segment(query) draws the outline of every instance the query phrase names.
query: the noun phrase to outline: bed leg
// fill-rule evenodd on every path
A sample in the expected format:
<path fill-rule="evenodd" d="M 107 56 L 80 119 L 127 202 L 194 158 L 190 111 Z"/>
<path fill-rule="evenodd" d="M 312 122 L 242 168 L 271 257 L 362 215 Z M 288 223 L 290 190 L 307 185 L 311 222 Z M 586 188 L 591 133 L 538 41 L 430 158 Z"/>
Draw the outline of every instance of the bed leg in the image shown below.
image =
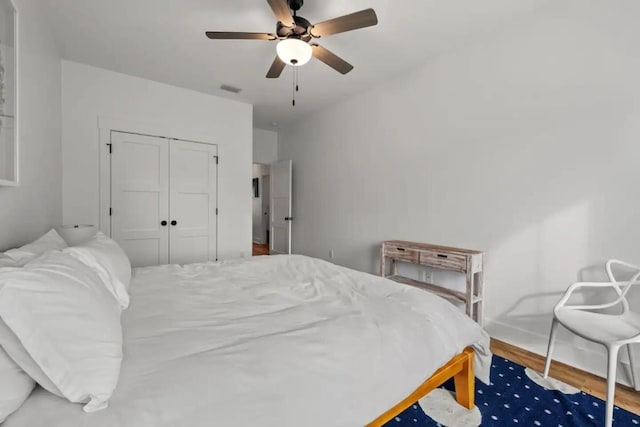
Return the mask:
<path fill-rule="evenodd" d="M 457 401 L 460 405 L 468 409 L 473 408 L 475 404 L 474 400 L 475 394 L 475 379 L 473 366 L 474 354 L 472 350 L 464 350 L 467 357 L 463 362 L 462 370 L 454 377 L 454 381 Z"/>

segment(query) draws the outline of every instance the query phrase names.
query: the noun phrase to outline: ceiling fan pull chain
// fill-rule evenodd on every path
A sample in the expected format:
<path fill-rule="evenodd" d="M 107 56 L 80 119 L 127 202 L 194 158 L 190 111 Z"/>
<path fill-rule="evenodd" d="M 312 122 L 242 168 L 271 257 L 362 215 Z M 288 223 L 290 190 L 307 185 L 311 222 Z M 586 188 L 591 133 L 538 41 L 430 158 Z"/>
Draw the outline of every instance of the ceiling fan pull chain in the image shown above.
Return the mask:
<path fill-rule="evenodd" d="M 292 77 L 293 77 L 292 81 L 293 85 L 292 90 L 292 106 L 295 107 L 295 95 L 296 73 L 296 68 L 294 65 L 293 69 L 293 73 Z"/>

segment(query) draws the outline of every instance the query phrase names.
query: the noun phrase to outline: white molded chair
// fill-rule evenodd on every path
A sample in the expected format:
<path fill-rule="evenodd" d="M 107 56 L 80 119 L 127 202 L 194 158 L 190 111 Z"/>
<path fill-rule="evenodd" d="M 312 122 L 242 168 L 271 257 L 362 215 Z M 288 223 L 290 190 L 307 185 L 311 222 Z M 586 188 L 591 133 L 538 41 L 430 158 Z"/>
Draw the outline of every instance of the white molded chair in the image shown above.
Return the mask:
<path fill-rule="evenodd" d="M 544 373 L 544 378 L 548 377 L 558 324 L 559 323 L 572 332 L 587 340 L 601 344 L 607 349 L 608 355 L 606 413 L 605 426 L 610 427 L 612 424 L 618 353 L 621 347 L 627 345 L 635 390 L 640 391 L 640 379 L 635 368 L 634 353 L 631 344 L 640 343 L 640 313 L 631 311 L 626 296 L 632 286 L 640 284 L 640 267 L 616 260 L 609 260 L 606 264 L 606 270 L 611 282 L 597 283 L 586 283 L 582 282 L 571 285 L 554 309 L 554 317 L 551 328 Z M 605 304 L 589 305 L 566 305 L 575 290 L 582 288 L 614 289 L 618 296 L 614 301 Z M 617 281 L 611 269 L 616 265 L 621 266 L 634 271 L 630 281 L 622 282 Z M 623 311 L 619 314 L 605 314 L 592 311 L 610 308 L 620 305 Z"/>

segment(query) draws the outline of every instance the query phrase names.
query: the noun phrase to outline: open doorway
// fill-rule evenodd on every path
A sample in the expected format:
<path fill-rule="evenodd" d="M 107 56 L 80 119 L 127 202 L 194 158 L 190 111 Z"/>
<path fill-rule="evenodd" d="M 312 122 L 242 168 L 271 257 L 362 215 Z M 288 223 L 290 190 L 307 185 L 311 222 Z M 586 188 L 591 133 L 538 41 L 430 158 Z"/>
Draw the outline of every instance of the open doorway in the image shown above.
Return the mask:
<path fill-rule="evenodd" d="M 253 255 L 266 255 L 291 254 L 292 208 L 292 163 L 289 159 L 267 165 L 263 164 L 253 164 L 252 216 L 253 220 Z"/>
<path fill-rule="evenodd" d="M 253 164 L 252 183 L 252 191 L 253 243 L 253 255 L 269 255 L 269 248 L 270 238 L 269 234 L 270 224 L 270 169 L 269 165 L 259 164 Z"/>

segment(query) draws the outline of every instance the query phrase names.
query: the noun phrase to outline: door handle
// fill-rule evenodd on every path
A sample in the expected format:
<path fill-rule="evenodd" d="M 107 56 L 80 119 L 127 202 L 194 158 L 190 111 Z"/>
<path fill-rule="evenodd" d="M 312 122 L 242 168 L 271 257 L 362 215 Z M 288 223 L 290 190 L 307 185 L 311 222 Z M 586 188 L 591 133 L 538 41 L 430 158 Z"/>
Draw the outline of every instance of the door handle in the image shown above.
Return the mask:
<path fill-rule="evenodd" d="M 167 224 L 168 224 L 166 220 L 162 220 L 164 221 L 161 221 L 161 226 L 167 226 Z"/>
<path fill-rule="evenodd" d="M 293 218 L 291 217 L 285 217 L 284 220 L 287 221 L 292 221 Z"/>
<path fill-rule="evenodd" d="M 172 226 L 176 226 L 177 225 L 177 221 L 176 220 L 172 220 L 171 223 Z"/>

